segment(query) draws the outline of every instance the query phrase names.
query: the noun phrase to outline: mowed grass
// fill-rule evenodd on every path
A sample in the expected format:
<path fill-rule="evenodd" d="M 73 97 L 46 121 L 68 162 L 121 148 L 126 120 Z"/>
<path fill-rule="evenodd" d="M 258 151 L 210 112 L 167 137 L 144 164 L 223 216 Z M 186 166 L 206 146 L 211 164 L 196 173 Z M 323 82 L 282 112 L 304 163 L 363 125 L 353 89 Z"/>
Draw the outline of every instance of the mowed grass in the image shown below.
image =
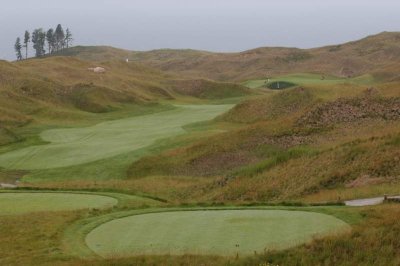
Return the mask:
<path fill-rule="evenodd" d="M 247 255 L 265 252 L 266 250 L 288 248 L 312 240 L 313 237 L 340 232 L 350 228 L 346 223 L 332 216 L 320 213 L 300 211 L 270 210 L 208 210 L 206 211 L 182 211 L 142 214 L 113 220 L 99 226 L 89 233 L 86 238 L 87 245 L 96 253 L 104 257 L 112 257 L 138 255 L 160 255 L 165 254 L 178 255 L 189 254 L 234 256 L 239 255 Z"/>
<path fill-rule="evenodd" d="M 92 209 L 109 208 L 118 204 L 118 200 L 115 198 L 101 195 L 87 194 L 63 193 L 31 193 L 27 192 L 19 193 L 11 193 L 0 193 L 0 215 L 13 215 L 37 212 L 60 211 L 66 211 L 84 209 Z"/>
<path fill-rule="evenodd" d="M 338 85 L 343 84 L 371 85 L 376 82 L 374 78 L 370 75 L 366 75 L 350 78 L 344 78 L 327 75 L 316 74 L 302 73 L 297 74 L 292 74 L 270 78 L 268 84 L 266 79 L 250 80 L 243 83 L 246 87 L 254 89 L 263 87 L 267 87 L 267 85 L 277 82 L 287 82 L 295 84 L 300 86 L 311 85 Z"/>
<path fill-rule="evenodd" d="M 185 133 L 183 126 L 191 123 L 208 120 L 228 110 L 233 105 L 184 105 L 174 110 L 136 117 L 129 118 L 105 122 L 93 126 L 82 128 L 73 128 L 53 129 L 42 132 L 40 135 L 43 140 L 51 143 L 42 145 L 32 146 L 10 152 L 0 155 L 0 166 L 9 169 L 24 169 L 28 170 L 37 169 L 47 169 L 77 165 L 112 157 L 140 149 L 150 145 L 158 140 L 179 135 Z"/>

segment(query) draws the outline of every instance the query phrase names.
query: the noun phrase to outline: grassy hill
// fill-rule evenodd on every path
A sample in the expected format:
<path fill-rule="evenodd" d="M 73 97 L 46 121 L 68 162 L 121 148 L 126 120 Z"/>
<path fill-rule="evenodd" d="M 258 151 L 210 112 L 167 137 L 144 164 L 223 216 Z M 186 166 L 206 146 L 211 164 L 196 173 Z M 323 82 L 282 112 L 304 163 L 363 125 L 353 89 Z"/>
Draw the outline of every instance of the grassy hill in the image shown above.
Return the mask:
<path fill-rule="evenodd" d="M 155 94 L 147 92 L 146 87 L 156 86 L 151 83 L 133 78 L 125 78 L 125 82 L 132 82 L 124 87 L 118 85 L 118 75 L 126 75 L 129 70 L 125 68 L 125 74 L 112 72 L 101 76 L 91 73 L 87 70 L 92 64 L 71 58 L 48 58 L 39 60 L 31 60 L 15 63 L 1 62 L 0 65 L 2 78 L 0 80 L 0 93 L 2 94 L 0 108 L 0 124 L 3 129 L 2 140 L 3 144 L 11 140 L 5 132 L 11 132 L 14 128 L 34 123 L 41 124 L 59 123 L 64 124 L 73 123 L 81 121 L 90 120 L 91 114 L 107 112 L 116 109 L 120 109 L 127 104 L 145 105 L 155 98 Z M 149 72 L 148 76 L 155 80 L 158 74 Z M 111 64 L 106 66 L 112 68 Z"/>
<path fill-rule="evenodd" d="M 201 51 L 189 49 L 182 50 L 176 49 L 164 49 L 140 52 L 141 51 L 131 51 L 112 47 L 108 46 L 75 46 L 68 49 L 65 49 L 57 54 L 63 56 L 77 57 L 83 60 L 90 61 L 95 61 L 99 62 L 113 60 L 120 60 L 125 61 L 125 59 L 132 59 L 140 61 L 162 61 L 167 62 L 172 59 L 184 59 L 190 57 L 200 57 L 203 55 L 210 55 L 214 53 L 205 51 Z"/>
<path fill-rule="evenodd" d="M 400 213 L 398 203 L 386 203 L 379 206 L 357 207 L 342 206 L 343 200 L 400 194 L 400 118 L 399 33 L 383 33 L 362 40 L 341 45 L 305 50 L 290 48 L 261 48 L 239 53 L 224 54 L 190 50 L 161 50 L 146 52 L 133 52 L 107 47 L 73 47 L 56 56 L 11 63 L 0 61 L 0 183 L 18 184 L 18 189 L 1 191 L 3 213 L 0 219 L 0 264 L 11 265 L 338 265 L 399 265 Z M 311 235 L 317 227 L 330 227 L 329 220 L 345 225 L 347 229 L 328 235 Z M 87 69 L 98 66 L 104 67 L 107 72 L 99 74 Z M 290 243 L 282 251 L 277 244 Z M 285 89 L 276 84 L 290 84 Z M 165 227 L 173 231 L 165 235 Z"/>
<path fill-rule="evenodd" d="M 192 177 L 208 180 L 206 184 L 196 186 L 196 191 L 178 193 L 182 199 L 189 200 L 186 196 L 224 201 L 228 200 L 239 201 L 275 201 L 291 199 L 307 198 L 315 200 L 337 200 L 328 191 L 336 191 L 344 189 L 343 197 L 351 198 L 362 189 L 365 196 L 372 196 L 377 192 L 373 187 L 390 185 L 386 193 L 394 192 L 399 189 L 398 144 L 400 125 L 400 98 L 391 96 L 391 90 L 370 89 L 366 90 L 361 87 L 353 87 L 353 95 L 344 97 L 331 94 L 328 98 L 323 92 L 324 88 L 310 87 L 308 88 L 296 88 L 245 101 L 218 118 L 217 121 L 240 123 L 246 125 L 240 129 L 216 136 L 179 149 L 168 151 L 156 156 L 146 157 L 133 163 L 129 171 L 130 176 L 139 182 L 155 176 Z"/>
<path fill-rule="evenodd" d="M 116 60 L 124 60 L 133 52 L 126 50 L 112 47 L 108 46 L 75 46 L 68 49 L 65 49 L 57 54 L 61 56 L 76 57 L 86 61 L 95 61 L 100 62 Z"/>
<path fill-rule="evenodd" d="M 195 101 L 203 99 L 219 99 L 249 95 L 251 91 L 243 86 L 230 83 L 220 83 L 208 80 L 185 80 L 139 64 L 120 61 L 114 61 L 94 62 L 81 60 L 73 57 L 50 57 L 11 63 L 4 61 L 0 62 L 0 145 L 20 140 L 15 129 L 28 125 L 49 125 L 53 124 L 74 125 L 97 122 L 103 120 L 101 114 L 118 117 L 156 111 L 171 108 L 162 102 L 180 99 L 184 101 Z M 98 66 L 106 68 L 106 73 L 95 73 L 87 69 Z M 106 115 L 104 119 L 109 119 Z"/>
<path fill-rule="evenodd" d="M 145 52 L 131 52 L 108 47 L 74 47 L 64 53 L 90 60 L 101 60 L 114 57 L 121 58 L 129 58 L 133 61 L 143 63 L 162 70 L 186 76 L 228 81 L 242 81 L 250 79 L 293 73 L 313 72 L 325 75 L 329 74 L 342 77 L 357 76 L 368 73 L 385 79 L 399 79 L 398 73 L 400 58 L 400 32 L 385 32 L 353 42 L 318 48 L 304 49 L 276 47 L 268 48 L 259 48 L 238 53 L 215 53 L 191 50 L 157 50 Z"/>
<path fill-rule="evenodd" d="M 156 190 L 167 183 L 178 185 L 186 183 L 185 188 L 174 196 L 174 200 L 203 200 L 235 200 L 257 201 L 305 198 L 310 199 L 325 190 L 323 199 L 331 197 L 329 189 L 342 189 L 366 175 L 382 185 L 397 179 L 397 168 L 388 168 L 386 173 L 381 173 L 379 169 L 386 167 L 391 157 L 396 158 L 396 140 L 398 133 L 399 106 L 396 74 L 391 71 L 397 67 L 399 33 L 384 33 L 342 45 L 305 50 L 284 48 L 262 48 L 235 54 L 219 54 L 190 50 L 162 50 L 146 52 L 130 52 L 108 47 L 75 47 L 62 52 L 70 57 L 53 57 L 16 63 L 3 63 L 10 75 L 19 71 L 31 82 L 38 82 L 37 88 L 49 88 L 44 94 L 55 96 L 44 100 L 39 92 L 29 96 L 40 111 L 23 112 L 14 107 L 17 112 L 9 113 L 12 108 L 5 108 L 1 116 L 10 120 L 1 130 L 3 143 L 17 141 L 22 138 L 14 126 L 28 123 L 57 124 L 61 115 L 72 125 L 97 123 L 108 119 L 162 110 L 166 103 L 203 103 L 228 98 L 235 99 L 254 93 L 254 97 L 240 103 L 208 124 L 193 125 L 189 130 L 196 132 L 197 128 L 227 131 L 208 138 L 198 138 L 163 148 L 179 147 L 136 160 L 128 167 L 129 162 L 122 159 L 126 173 L 119 172 L 118 177 L 126 175 L 128 183 L 114 183 L 107 179 L 112 175 L 105 169 L 102 174 L 103 186 L 128 187 L 141 187 L 147 193 L 154 193 L 169 197 L 169 185 L 162 191 Z M 293 85 L 284 91 L 266 89 L 268 85 L 264 79 L 248 80 L 241 85 L 227 82 L 217 82 L 204 78 L 181 78 L 191 71 L 200 71 L 193 76 L 200 76 L 202 66 L 211 73 L 204 76 L 232 80 L 238 80 L 257 75 L 252 69 L 260 69 L 261 62 L 267 62 L 274 69 L 272 73 L 290 73 L 271 78 L 269 83 L 286 82 Z M 71 167 L 62 171 L 73 177 L 81 177 L 84 171 L 88 177 L 95 177 L 96 163 L 85 165 L 87 172 L 78 167 Z M 349 74 L 338 66 L 342 59 L 364 62 L 363 67 Z M 383 143 L 395 143 L 382 150 L 381 158 L 386 158 L 373 169 L 365 168 L 363 161 L 373 163 L 373 151 L 378 152 Z M 30 174 L 29 180 L 42 177 L 59 176 L 62 181 L 67 176 L 56 169 Z M 353 149 L 367 150 L 349 166 L 341 161 L 353 153 Z M 99 75 L 86 70 L 94 66 L 103 66 L 108 72 Z M 128 52 L 130 58 L 145 64 L 108 59 L 125 56 Z M 189 64 L 180 70 L 174 67 L 181 60 Z M 297 179 L 291 178 L 298 171 L 305 174 Z M 101 163 L 111 170 L 111 161 Z M 336 173 L 337 168 L 348 169 L 343 173 Z M 194 193 L 192 184 L 202 188 Z M 221 71 L 211 71 L 221 63 Z M 196 67 L 190 68 L 192 59 L 196 61 Z M 317 70 L 322 74 L 304 72 Z M 127 105 L 134 110 L 125 112 Z M 304 170 L 304 165 L 315 165 Z M 325 166 L 330 161 L 332 168 Z M 157 67 L 169 71 L 164 73 Z M 91 185 L 83 181 L 82 186 Z M 303 71 L 296 74 L 296 68 Z M 148 184 L 156 184 L 149 189 Z M 381 59 L 374 60 L 375 55 Z"/>

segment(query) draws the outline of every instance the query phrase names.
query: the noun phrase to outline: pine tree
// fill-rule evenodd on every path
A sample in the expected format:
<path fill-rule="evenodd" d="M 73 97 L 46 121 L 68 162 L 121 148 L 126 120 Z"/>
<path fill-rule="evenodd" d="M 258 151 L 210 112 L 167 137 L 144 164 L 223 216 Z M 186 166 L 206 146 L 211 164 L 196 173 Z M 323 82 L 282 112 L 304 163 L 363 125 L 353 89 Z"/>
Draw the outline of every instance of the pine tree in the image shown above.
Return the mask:
<path fill-rule="evenodd" d="M 53 29 L 49 29 L 46 34 L 46 38 L 48 45 L 48 53 L 51 54 L 54 52 L 55 46 L 55 36 L 54 31 Z"/>
<path fill-rule="evenodd" d="M 16 40 L 14 47 L 16 53 L 17 59 L 18 60 L 22 60 L 22 55 L 21 51 L 22 47 L 20 38 L 18 37 Z"/>
<path fill-rule="evenodd" d="M 41 49 L 41 56 L 45 55 L 46 51 L 45 52 L 46 36 L 46 32 L 44 32 L 43 30 L 40 32 L 39 41 Z"/>
<path fill-rule="evenodd" d="M 73 40 L 71 31 L 70 31 L 68 27 L 66 30 L 65 40 L 66 46 L 66 48 L 70 48 L 69 47 L 72 43 Z"/>
<path fill-rule="evenodd" d="M 65 34 L 63 29 L 61 25 L 62 24 L 58 24 L 55 31 L 55 36 L 57 52 L 63 49 L 65 44 Z"/>
<path fill-rule="evenodd" d="M 25 59 L 29 58 L 28 57 L 28 44 L 30 41 L 30 33 L 27 31 L 25 31 L 24 40 L 24 46 L 26 54 L 25 55 Z"/>
<path fill-rule="evenodd" d="M 46 37 L 46 33 L 41 28 L 39 29 L 35 29 L 32 34 L 32 38 L 33 48 L 35 49 L 36 53 L 35 52 L 36 57 L 40 57 L 44 55 L 45 55 L 45 49 Z"/>

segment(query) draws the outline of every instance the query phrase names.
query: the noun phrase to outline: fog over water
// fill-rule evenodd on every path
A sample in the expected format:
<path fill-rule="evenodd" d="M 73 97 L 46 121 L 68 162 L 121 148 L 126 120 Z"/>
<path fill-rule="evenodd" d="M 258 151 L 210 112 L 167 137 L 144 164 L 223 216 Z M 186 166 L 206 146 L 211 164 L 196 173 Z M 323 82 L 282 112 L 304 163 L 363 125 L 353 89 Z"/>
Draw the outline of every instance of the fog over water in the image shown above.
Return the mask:
<path fill-rule="evenodd" d="M 383 31 L 400 31 L 400 0 L 394 0 L 267 0 L 100 0 L 67 0 L 63 1 L 47 0 L 34 1 L 30 0 L 11 1 L 7 0 L 0 0 L 0 58 L 10 60 L 15 58 L 13 47 L 16 37 L 23 37 L 23 31 L 41 27 L 47 29 L 61 23 L 65 28 L 69 27 L 74 35 L 74 45 L 108 45 L 133 50 L 147 50 L 163 48 L 188 48 L 215 51 L 239 51 L 264 46 L 285 46 L 307 48 L 350 41 Z"/>

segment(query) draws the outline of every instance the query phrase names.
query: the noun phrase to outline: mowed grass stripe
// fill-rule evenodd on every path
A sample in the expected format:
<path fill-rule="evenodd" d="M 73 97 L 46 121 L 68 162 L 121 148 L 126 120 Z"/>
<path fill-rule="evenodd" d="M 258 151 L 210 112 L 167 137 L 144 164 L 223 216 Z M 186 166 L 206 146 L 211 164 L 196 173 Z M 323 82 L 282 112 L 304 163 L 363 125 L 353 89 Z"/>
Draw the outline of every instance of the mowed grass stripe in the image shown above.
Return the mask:
<path fill-rule="evenodd" d="M 89 194 L 67 193 L 40 193 L 34 192 L 30 193 L 28 192 L 10 193 L 0 193 L 0 215 L 12 215 L 36 212 L 61 211 L 65 211 L 82 209 L 105 208 L 109 208 L 118 204 L 118 200 L 115 198 L 101 195 Z"/>
<path fill-rule="evenodd" d="M 28 170 L 37 169 L 47 169 L 77 165 L 115 156 L 121 154 L 136 150 L 150 145 L 157 140 L 174 136 L 185 133 L 185 131 L 182 126 L 192 123 L 202 121 L 209 120 L 228 110 L 233 105 L 184 105 L 174 110 L 136 117 L 105 122 L 89 127 L 82 128 L 54 129 L 42 132 L 41 136 L 43 140 L 51 142 L 50 144 L 29 147 L 0 155 L 0 166 L 9 169 L 24 169 Z"/>
<path fill-rule="evenodd" d="M 252 254 L 256 252 L 262 252 L 266 249 L 278 249 L 287 248 L 310 240 L 314 237 L 334 233 L 350 228 L 346 223 L 332 216 L 320 213 L 297 211 L 271 210 L 220 210 L 218 211 L 182 211 L 146 214 L 138 215 L 117 219 L 106 223 L 96 228 L 87 235 L 86 240 L 87 245 L 97 254 L 104 257 L 139 255 L 154 255 L 169 254 L 173 255 L 192 254 L 201 254 L 231 256 Z"/>

